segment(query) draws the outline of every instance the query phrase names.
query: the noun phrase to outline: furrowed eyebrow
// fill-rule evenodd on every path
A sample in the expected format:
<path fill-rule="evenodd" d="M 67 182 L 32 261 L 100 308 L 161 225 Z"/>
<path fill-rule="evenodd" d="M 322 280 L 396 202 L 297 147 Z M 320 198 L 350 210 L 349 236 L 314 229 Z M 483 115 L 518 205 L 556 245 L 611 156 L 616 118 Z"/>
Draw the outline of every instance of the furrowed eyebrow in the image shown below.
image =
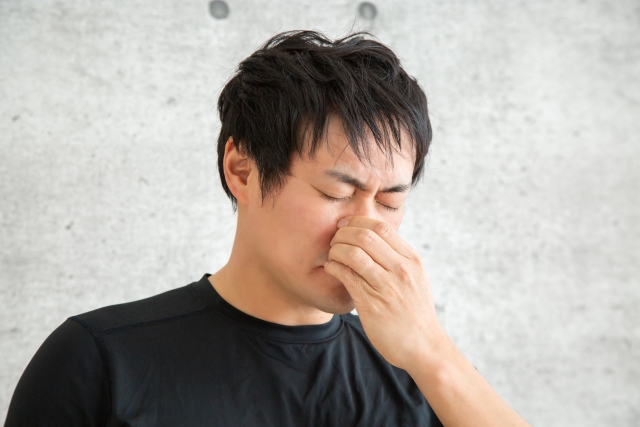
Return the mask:
<path fill-rule="evenodd" d="M 402 193 L 407 192 L 411 188 L 411 184 L 401 184 L 389 187 L 380 190 L 380 192 L 385 193 Z"/>
<path fill-rule="evenodd" d="M 356 178 L 349 175 L 349 174 L 333 170 L 326 170 L 325 173 L 341 182 L 352 186 L 362 191 L 366 191 L 367 189 L 366 184 L 362 182 Z M 407 191 L 411 188 L 411 184 L 400 184 L 389 187 L 380 190 L 381 193 L 402 193 Z"/>

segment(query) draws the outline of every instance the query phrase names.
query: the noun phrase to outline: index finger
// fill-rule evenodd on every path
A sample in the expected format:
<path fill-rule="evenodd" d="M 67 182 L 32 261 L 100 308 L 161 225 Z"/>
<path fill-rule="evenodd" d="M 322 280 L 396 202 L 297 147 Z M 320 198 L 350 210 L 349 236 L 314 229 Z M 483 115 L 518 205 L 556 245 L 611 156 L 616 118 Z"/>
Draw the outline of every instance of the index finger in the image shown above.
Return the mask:
<path fill-rule="evenodd" d="M 341 219 L 338 223 L 338 228 L 347 227 L 356 227 L 369 229 L 378 235 L 393 249 L 399 254 L 407 258 L 414 258 L 414 251 L 397 233 L 390 225 L 382 221 L 379 221 L 369 217 L 359 216 L 350 216 Z"/>

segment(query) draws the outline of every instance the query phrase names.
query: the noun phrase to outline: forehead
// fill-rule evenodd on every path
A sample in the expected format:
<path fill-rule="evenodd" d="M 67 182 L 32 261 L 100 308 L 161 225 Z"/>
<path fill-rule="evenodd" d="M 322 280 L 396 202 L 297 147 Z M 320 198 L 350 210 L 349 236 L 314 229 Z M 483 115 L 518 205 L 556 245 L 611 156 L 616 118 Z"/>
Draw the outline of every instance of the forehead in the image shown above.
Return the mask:
<path fill-rule="evenodd" d="M 304 165 L 297 165 L 323 171 L 327 169 L 348 171 L 360 175 L 374 174 L 382 180 L 399 180 L 411 182 L 415 161 L 415 150 L 412 142 L 407 133 L 402 130 L 400 149 L 392 138 L 390 150 L 385 150 L 378 146 L 372 134 L 368 131 L 366 139 L 359 144 L 361 149 L 359 155 L 352 149 L 345 131 L 339 119 L 334 116 L 329 119 L 325 131 L 314 152 L 309 156 L 310 145 L 310 137 L 305 137 L 303 153 L 297 160 Z"/>

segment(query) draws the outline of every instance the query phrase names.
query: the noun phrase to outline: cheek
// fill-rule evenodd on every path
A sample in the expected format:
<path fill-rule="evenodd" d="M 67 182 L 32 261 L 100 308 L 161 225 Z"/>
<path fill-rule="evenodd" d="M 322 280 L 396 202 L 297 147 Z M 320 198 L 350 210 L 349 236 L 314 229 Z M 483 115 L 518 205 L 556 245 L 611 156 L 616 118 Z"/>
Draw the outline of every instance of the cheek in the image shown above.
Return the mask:
<path fill-rule="evenodd" d="M 393 228 L 396 232 L 399 228 L 401 224 L 403 218 L 404 210 L 404 206 L 397 212 L 392 213 L 385 221 Z"/>
<path fill-rule="evenodd" d="M 330 248 L 329 243 L 337 231 L 337 222 L 344 214 L 340 209 L 339 204 L 328 203 L 318 197 L 303 198 L 299 197 L 289 199 L 283 205 L 287 221 L 282 224 L 281 234 L 285 235 L 287 254 L 286 258 L 289 272 L 295 271 L 301 274 L 305 274 L 311 269 L 321 266 L 326 260 Z"/>
<path fill-rule="evenodd" d="M 293 237 L 299 239 L 302 244 L 303 240 L 307 245 L 311 244 L 314 245 L 316 250 L 319 248 L 328 250 L 329 243 L 337 231 L 337 222 L 342 217 L 340 212 L 324 201 L 310 201 L 307 203 L 301 204 L 296 207 L 292 220 L 293 227 L 296 231 L 297 236 Z"/>

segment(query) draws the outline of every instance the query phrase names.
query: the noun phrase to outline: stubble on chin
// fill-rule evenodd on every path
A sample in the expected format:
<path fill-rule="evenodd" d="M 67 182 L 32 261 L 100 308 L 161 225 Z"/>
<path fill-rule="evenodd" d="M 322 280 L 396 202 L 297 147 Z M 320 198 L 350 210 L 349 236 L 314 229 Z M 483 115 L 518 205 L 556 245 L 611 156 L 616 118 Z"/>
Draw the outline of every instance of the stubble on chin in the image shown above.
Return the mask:
<path fill-rule="evenodd" d="M 355 307 L 353 300 L 342 284 L 340 286 L 341 290 L 333 295 L 327 296 L 316 302 L 315 307 L 327 313 L 340 315 L 350 313 Z"/>

